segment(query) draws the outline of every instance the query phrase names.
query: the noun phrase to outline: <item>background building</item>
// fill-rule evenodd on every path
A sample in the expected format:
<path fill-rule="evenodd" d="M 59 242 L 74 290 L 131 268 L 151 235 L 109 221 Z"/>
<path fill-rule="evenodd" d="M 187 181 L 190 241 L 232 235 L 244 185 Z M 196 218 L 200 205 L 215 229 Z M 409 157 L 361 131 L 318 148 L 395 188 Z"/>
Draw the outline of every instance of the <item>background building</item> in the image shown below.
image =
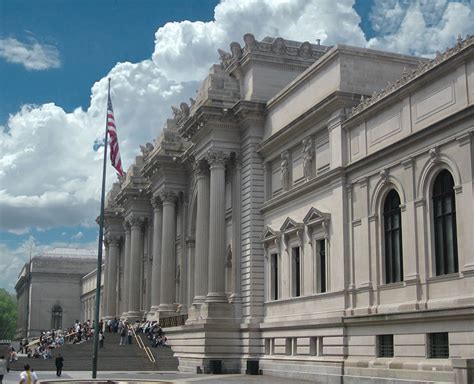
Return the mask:
<path fill-rule="evenodd" d="M 39 335 L 41 331 L 52 329 L 62 329 L 73 325 L 75 321 L 81 319 L 81 309 L 82 277 L 97 267 L 97 253 L 91 250 L 67 248 L 57 248 L 33 257 L 30 263 L 25 264 L 20 274 L 15 287 L 17 293 L 18 311 L 18 317 L 17 338 Z"/>

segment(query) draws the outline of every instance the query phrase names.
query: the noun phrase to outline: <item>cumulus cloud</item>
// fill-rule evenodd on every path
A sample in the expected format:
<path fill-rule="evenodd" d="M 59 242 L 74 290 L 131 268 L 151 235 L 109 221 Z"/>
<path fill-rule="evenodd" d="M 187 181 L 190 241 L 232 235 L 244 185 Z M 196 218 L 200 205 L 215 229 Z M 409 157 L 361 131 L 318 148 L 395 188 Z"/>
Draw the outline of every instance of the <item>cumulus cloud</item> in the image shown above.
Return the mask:
<path fill-rule="evenodd" d="M 458 34 L 472 34 L 474 30 L 474 2 L 449 2 L 445 0 L 427 1 L 418 0 L 409 2 L 397 0 L 387 2 L 383 1 L 376 2 L 371 12 L 371 19 L 374 29 L 382 34 L 369 40 L 368 47 L 422 56 L 432 56 L 437 50 L 441 51 L 448 47 L 453 45 Z"/>
<path fill-rule="evenodd" d="M 42 45 L 35 41 L 28 43 L 24 43 L 14 38 L 5 38 L 0 40 L 0 56 L 8 62 L 17 64 L 21 64 L 28 70 L 45 70 L 53 68 L 59 68 L 61 65 L 60 56 L 57 48 L 51 45 Z"/>
<path fill-rule="evenodd" d="M 227 48 L 231 41 L 242 41 L 242 34 L 252 32 L 258 40 L 267 36 L 281 36 L 287 39 L 313 42 L 319 38 L 324 45 L 340 43 L 384 49 L 399 52 L 427 55 L 451 45 L 457 33 L 473 32 L 473 3 L 445 2 L 407 1 L 376 2 L 371 12 L 371 22 L 381 35 L 368 41 L 359 26 L 360 18 L 353 8 L 354 0 L 247 0 L 225 0 L 216 6 L 213 20 L 208 22 L 194 21 L 170 22 L 159 28 L 155 35 L 155 50 L 149 59 L 137 63 L 123 62 L 113 67 L 108 75 L 92 85 L 90 105 L 86 110 L 79 108 L 67 114 L 60 105 L 52 103 L 37 106 L 27 105 L 11 116 L 0 133 L 0 230 L 23 232 L 31 227 L 46 228 L 61 226 L 94 225 L 99 207 L 102 148 L 97 144 L 102 140 L 107 93 L 107 77 L 112 77 L 112 96 L 123 163 L 125 168 L 131 164 L 138 152 L 138 146 L 157 137 L 166 118 L 170 116 L 170 105 L 176 105 L 192 96 L 211 65 L 217 61 L 217 48 Z M 108 187 L 115 178 L 110 166 L 108 172 Z"/>
<path fill-rule="evenodd" d="M 79 240 L 83 238 L 84 236 L 82 232 L 80 230 L 79 232 L 72 236 L 71 239 L 72 240 Z"/>

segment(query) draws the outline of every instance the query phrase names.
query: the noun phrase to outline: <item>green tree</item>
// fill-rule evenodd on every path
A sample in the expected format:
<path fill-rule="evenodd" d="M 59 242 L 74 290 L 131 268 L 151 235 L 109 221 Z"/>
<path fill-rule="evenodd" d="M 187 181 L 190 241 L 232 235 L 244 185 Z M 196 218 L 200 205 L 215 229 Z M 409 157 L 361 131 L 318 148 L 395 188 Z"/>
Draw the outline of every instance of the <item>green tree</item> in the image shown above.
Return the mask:
<path fill-rule="evenodd" d="M 17 312 L 16 297 L 5 290 L 0 288 L 0 339 L 13 339 L 16 330 Z"/>

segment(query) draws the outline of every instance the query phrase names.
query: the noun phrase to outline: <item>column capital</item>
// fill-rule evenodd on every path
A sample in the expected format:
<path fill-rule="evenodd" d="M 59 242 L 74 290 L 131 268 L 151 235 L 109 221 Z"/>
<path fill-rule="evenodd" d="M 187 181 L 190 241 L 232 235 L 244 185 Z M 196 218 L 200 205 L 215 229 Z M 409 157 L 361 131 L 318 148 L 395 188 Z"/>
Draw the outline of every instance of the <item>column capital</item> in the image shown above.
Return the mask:
<path fill-rule="evenodd" d="M 130 230 L 130 225 L 128 221 L 126 220 L 124 220 L 122 224 L 124 231 L 126 232 Z"/>
<path fill-rule="evenodd" d="M 118 247 L 120 244 L 122 237 L 119 235 L 110 235 L 110 234 L 106 236 L 106 241 L 107 241 L 109 246 L 113 246 Z"/>
<path fill-rule="evenodd" d="M 131 229 L 137 228 L 142 229 L 143 226 L 146 220 L 146 218 L 145 217 L 137 216 L 132 216 L 127 220 Z"/>
<path fill-rule="evenodd" d="M 164 190 L 159 193 L 159 196 L 163 204 L 175 204 L 177 200 L 177 196 L 175 192 L 170 190 Z"/>
<path fill-rule="evenodd" d="M 209 150 L 206 156 L 206 159 L 209 163 L 211 168 L 216 167 L 225 167 L 225 163 L 229 156 L 222 151 L 220 150 L 210 149 L 212 150 Z"/>
<path fill-rule="evenodd" d="M 155 195 L 151 197 L 151 204 L 154 210 L 156 210 L 162 207 L 162 201 L 160 197 L 161 196 Z"/>
<path fill-rule="evenodd" d="M 202 160 L 197 160 L 197 161 L 193 163 L 193 171 L 196 178 L 207 176 L 209 172 L 209 167 L 207 163 L 204 159 L 200 159 Z"/>

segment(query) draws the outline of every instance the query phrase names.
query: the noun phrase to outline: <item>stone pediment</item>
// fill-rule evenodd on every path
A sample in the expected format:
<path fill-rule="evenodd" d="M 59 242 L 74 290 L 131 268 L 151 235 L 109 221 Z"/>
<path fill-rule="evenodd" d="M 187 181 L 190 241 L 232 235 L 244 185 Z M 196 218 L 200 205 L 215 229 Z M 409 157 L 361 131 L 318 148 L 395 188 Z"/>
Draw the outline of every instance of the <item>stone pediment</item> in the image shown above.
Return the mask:
<path fill-rule="evenodd" d="M 320 211 L 313 207 L 308 211 L 308 212 L 303 220 L 303 223 L 308 226 L 320 224 L 320 223 L 329 221 L 331 216 L 329 213 L 325 213 Z"/>
<path fill-rule="evenodd" d="M 280 236 L 280 232 L 276 231 L 271 228 L 267 226 L 264 229 L 261 239 L 264 242 L 274 240 Z"/>
<path fill-rule="evenodd" d="M 303 228 L 303 224 L 301 223 L 299 223 L 289 217 L 284 221 L 284 222 L 280 229 L 281 233 L 285 234 L 289 234 L 295 231 L 297 231 Z"/>

